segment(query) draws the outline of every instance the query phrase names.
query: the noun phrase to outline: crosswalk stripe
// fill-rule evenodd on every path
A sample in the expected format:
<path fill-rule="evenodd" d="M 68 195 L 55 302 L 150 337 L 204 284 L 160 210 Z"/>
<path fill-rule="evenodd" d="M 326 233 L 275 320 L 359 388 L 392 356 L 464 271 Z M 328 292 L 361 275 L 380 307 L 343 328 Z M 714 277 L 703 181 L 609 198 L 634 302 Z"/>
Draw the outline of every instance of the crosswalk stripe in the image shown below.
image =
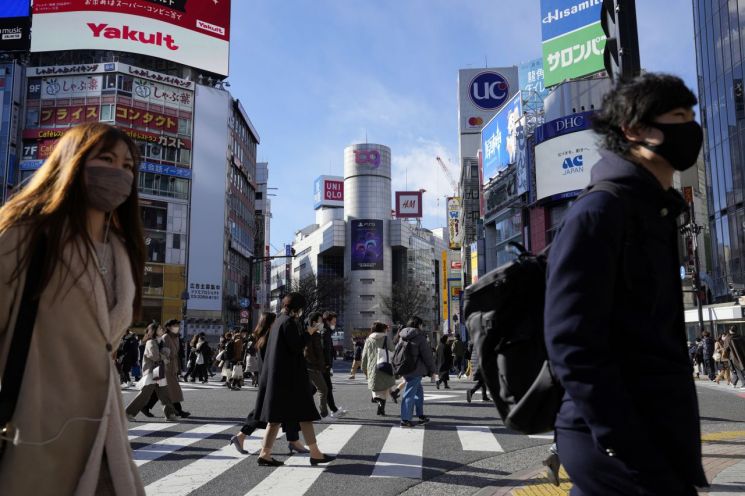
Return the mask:
<path fill-rule="evenodd" d="M 547 439 L 552 440 L 554 439 L 554 435 L 555 434 L 551 433 L 549 434 L 529 435 L 528 437 L 531 439 Z"/>
<path fill-rule="evenodd" d="M 235 427 L 224 424 L 207 424 L 166 439 L 150 444 L 138 449 L 132 451 L 136 466 L 140 466 L 146 463 L 160 458 L 176 451 L 182 448 L 192 445 L 213 435 Z"/>
<path fill-rule="evenodd" d="M 174 424 L 164 423 L 149 423 L 136 426 L 128 429 L 128 440 L 132 440 L 141 437 L 146 436 L 149 434 L 163 430 L 170 426 Z"/>
<path fill-rule="evenodd" d="M 483 426 L 457 426 L 457 430 L 460 441 L 464 451 L 505 452 L 489 427 Z"/>
<path fill-rule="evenodd" d="M 396 427 L 392 428 L 380 453 L 371 477 L 389 477 L 422 479 L 422 464 L 425 430 L 421 428 L 407 428 Z"/>
<path fill-rule="evenodd" d="M 265 496 L 269 494 L 280 494 L 284 496 L 301 496 L 311 487 L 324 471 L 325 466 L 310 466 L 309 455 L 304 455 L 295 455 L 286 460 L 285 465 L 276 469 L 245 495 L 248 496 Z M 326 454 L 335 454 L 339 452 L 361 427 L 360 425 L 336 424 L 328 427 L 317 436 L 317 441 L 320 449 Z"/>
<path fill-rule="evenodd" d="M 246 461 L 247 456 L 238 454 L 232 444 L 228 445 L 186 466 L 181 469 L 146 486 L 145 490 L 147 495 L 171 495 L 178 496 L 188 494 L 213 480 L 237 464 Z M 244 439 L 244 448 L 251 455 L 257 453 L 261 448 L 264 430 L 258 430 L 255 434 Z M 278 439 L 285 435 L 280 432 Z"/>

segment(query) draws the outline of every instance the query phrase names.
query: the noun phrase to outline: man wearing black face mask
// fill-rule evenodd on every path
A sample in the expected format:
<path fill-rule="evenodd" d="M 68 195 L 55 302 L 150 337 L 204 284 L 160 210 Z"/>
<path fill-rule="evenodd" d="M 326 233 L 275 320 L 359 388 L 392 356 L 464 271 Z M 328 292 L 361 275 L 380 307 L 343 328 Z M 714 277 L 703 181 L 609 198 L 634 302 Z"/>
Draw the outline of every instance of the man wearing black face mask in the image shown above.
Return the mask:
<path fill-rule="evenodd" d="M 594 126 L 601 139 L 601 159 L 592 169 L 590 187 L 569 210 L 549 254 L 545 317 L 545 339 L 551 366 L 566 392 L 555 425 L 560 458 L 574 484 L 573 494 L 629 495 L 696 495 L 695 487 L 708 485 L 701 463 L 700 428 L 696 393 L 686 348 L 681 287 L 678 271 L 677 220 L 687 205 L 672 187 L 674 171 L 687 169 L 696 163 L 703 139 L 702 129 L 694 120 L 695 96 L 678 77 L 649 73 L 613 89 L 605 98 L 602 110 L 594 117 Z M 653 346 L 627 347 L 627 342 L 654 342 Z"/>

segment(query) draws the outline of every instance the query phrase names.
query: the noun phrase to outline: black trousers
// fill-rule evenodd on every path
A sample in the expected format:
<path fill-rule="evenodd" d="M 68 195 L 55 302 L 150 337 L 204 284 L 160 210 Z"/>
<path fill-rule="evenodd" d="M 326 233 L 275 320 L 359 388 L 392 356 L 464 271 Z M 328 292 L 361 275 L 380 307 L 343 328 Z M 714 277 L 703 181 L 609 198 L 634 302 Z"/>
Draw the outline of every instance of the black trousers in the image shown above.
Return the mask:
<path fill-rule="evenodd" d="M 333 388 L 331 380 L 331 376 L 329 371 L 324 371 L 322 374 L 327 386 L 327 403 L 329 408 L 332 412 L 336 412 L 339 408 L 336 406 L 333 394 Z M 299 423 L 298 428 L 299 430 Z"/>
<path fill-rule="evenodd" d="M 158 401 L 158 396 L 154 390 L 149 400 L 145 408 L 145 409 L 149 411 L 151 409 L 156 405 Z M 177 413 L 180 414 L 183 410 L 180 402 L 172 402 L 173 405 Z"/>
<path fill-rule="evenodd" d="M 479 379 L 472 389 L 470 390 L 472 395 L 473 394 L 479 389 L 481 389 L 483 398 L 487 398 L 487 390 L 485 384 L 483 380 Z"/>
<path fill-rule="evenodd" d="M 607 456 L 596 447 L 590 432 L 563 429 L 557 428 L 555 432 L 561 461 L 574 484 L 570 492 L 570 496 L 626 496 L 630 495 L 647 496 L 697 496 L 696 488 L 681 481 L 679 474 L 658 472 L 646 473 L 635 471 L 624 462 L 616 457 Z"/>

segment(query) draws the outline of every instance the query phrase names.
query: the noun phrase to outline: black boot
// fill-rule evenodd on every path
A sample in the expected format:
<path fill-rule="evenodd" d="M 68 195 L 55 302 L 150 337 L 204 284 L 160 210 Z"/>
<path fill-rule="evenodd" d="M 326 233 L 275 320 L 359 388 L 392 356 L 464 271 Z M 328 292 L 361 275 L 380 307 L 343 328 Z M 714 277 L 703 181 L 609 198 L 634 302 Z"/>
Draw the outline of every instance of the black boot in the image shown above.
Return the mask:
<path fill-rule="evenodd" d="M 377 415 L 382 416 L 386 416 L 385 411 L 386 399 L 376 398 L 376 402 L 378 405 L 377 411 Z"/>
<path fill-rule="evenodd" d="M 393 402 L 397 404 L 398 403 L 397 400 L 400 394 L 400 391 L 396 388 L 395 388 L 390 391 L 390 395 L 393 400 Z"/>

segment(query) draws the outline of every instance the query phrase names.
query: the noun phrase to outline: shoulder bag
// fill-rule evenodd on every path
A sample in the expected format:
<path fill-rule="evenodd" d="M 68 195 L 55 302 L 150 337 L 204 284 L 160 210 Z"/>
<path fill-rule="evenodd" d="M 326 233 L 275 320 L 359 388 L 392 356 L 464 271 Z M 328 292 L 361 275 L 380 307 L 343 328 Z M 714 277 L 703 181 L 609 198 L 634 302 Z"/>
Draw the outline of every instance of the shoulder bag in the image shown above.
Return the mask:
<path fill-rule="evenodd" d="M 393 367 L 390 362 L 389 357 L 389 352 L 387 344 L 387 336 L 385 336 L 383 344 L 383 350 L 378 350 L 378 358 L 376 367 L 378 371 L 393 376 L 394 374 Z"/>
<path fill-rule="evenodd" d="M 30 259 L 18 314 L 2 378 L 2 387 L 0 391 L 0 460 L 3 455 L 9 442 L 15 442 L 18 436 L 18 429 L 11 423 L 19 395 L 32 337 L 41 293 L 41 286 L 42 268 L 47 249 L 46 238 L 41 238 L 38 243 Z"/>

